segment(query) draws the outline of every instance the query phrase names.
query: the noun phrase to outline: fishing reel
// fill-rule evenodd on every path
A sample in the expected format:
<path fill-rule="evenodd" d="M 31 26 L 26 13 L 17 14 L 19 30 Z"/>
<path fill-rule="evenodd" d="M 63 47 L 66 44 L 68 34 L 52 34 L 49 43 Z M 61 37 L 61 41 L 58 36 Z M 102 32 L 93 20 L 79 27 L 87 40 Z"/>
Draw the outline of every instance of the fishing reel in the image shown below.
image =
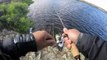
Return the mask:
<path fill-rule="evenodd" d="M 65 36 L 60 35 L 56 35 L 56 38 L 57 48 L 60 50 L 58 51 L 62 51 L 64 47 L 64 37 L 68 37 L 68 35 L 63 35 Z M 73 56 L 75 60 L 81 60 L 80 57 L 78 50 L 74 43 L 70 44 L 72 45 L 72 49 L 70 49 Z"/>
<path fill-rule="evenodd" d="M 56 40 L 57 47 L 59 51 L 62 51 L 64 46 L 64 37 L 61 35 L 57 35 L 55 36 Z"/>

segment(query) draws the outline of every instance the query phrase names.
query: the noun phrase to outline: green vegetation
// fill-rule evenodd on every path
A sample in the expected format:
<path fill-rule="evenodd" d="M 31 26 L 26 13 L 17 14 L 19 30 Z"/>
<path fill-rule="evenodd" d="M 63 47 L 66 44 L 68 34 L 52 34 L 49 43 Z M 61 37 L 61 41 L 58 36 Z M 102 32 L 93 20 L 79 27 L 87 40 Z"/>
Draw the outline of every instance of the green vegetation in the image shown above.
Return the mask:
<path fill-rule="evenodd" d="M 12 2 L 7 4 L 5 3 L 0 4 L 0 12 L 2 15 L 0 17 L 0 26 L 3 26 L 5 28 L 14 30 L 21 33 L 26 33 L 29 29 L 32 25 L 33 27 L 33 23 L 30 19 L 30 18 L 27 17 L 27 13 L 29 12 L 28 9 L 29 4 L 33 1 L 30 0 L 13 0 Z"/>
<path fill-rule="evenodd" d="M 29 5 L 34 2 L 31 0 L 11 0 L 14 2 L 18 2 L 27 3 Z"/>

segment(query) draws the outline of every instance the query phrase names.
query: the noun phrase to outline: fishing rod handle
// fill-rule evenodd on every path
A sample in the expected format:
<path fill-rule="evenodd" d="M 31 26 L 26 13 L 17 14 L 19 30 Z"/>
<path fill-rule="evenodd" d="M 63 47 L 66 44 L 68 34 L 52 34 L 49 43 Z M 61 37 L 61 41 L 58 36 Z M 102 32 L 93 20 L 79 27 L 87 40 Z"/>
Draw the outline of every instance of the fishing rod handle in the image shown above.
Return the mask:
<path fill-rule="evenodd" d="M 80 60 L 80 54 L 78 49 L 76 45 L 74 44 L 76 43 L 71 43 L 71 49 L 70 49 L 72 54 L 75 59 L 76 60 Z"/>
<path fill-rule="evenodd" d="M 79 51 L 77 47 L 73 41 L 71 44 L 71 49 L 70 49 L 72 54 L 75 59 L 76 60 L 80 60 L 80 56 Z M 69 38 L 67 34 L 65 34 L 64 37 L 68 37 Z"/>

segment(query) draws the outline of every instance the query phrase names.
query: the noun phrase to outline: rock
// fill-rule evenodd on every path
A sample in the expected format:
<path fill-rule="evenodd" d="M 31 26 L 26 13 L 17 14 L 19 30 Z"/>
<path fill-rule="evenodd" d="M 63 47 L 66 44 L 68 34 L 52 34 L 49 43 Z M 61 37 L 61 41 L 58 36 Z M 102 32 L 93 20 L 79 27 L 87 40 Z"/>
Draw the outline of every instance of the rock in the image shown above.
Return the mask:
<path fill-rule="evenodd" d="M 71 53 L 68 49 L 64 47 L 64 50 L 62 52 L 60 51 L 55 47 L 48 47 L 44 49 L 40 51 L 38 51 L 40 52 L 35 54 L 37 55 L 33 55 L 36 53 L 28 53 L 25 57 L 24 56 L 22 60 L 73 60 L 72 54 Z M 83 56 L 82 55 L 82 60 L 84 60 Z"/>

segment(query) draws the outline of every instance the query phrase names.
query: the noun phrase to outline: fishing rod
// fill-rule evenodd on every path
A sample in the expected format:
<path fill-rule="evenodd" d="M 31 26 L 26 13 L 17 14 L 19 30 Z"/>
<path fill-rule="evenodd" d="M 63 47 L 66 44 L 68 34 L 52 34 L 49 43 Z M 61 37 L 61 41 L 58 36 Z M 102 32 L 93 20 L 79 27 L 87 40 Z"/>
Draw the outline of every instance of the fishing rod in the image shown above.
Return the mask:
<path fill-rule="evenodd" d="M 75 60 L 81 60 L 80 57 L 79 51 L 75 44 L 76 43 L 71 43 L 71 47 L 73 48 L 70 49 L 73 56 Z M 58 44 L 58 48 L 59 47 L 62 49 L 64 46 L 64 37 L 68 37 L 69 39 L 68 35 L 64 35 L 66 36 L 61 36 L 61 38 L 59 39 L 61 39 Z M 66 28 L 62 19 L 61 18 L 58 14 L 57 12 L 57 18 L 58 16 L 59 20 L 61 23 L 64 29 L 65 28 Z"/>

